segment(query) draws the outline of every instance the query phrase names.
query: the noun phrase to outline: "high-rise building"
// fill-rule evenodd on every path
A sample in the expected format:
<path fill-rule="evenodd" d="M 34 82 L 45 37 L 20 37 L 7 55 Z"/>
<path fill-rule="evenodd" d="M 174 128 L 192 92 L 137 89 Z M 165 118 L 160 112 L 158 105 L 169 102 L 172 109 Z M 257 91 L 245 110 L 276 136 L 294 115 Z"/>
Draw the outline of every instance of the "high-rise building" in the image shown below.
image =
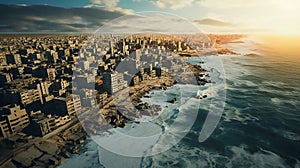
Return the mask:
<path fill-rule="evenodd" d="M 147 73 L 149 76 L 149 77 L 154 78 L 156 77 L 156 72 L 155 68 L 153 68 L 152 64 L 149 64 L 149 68 L 147 68 L 145 69 Z"/>
<path fill-rule="evenodd" d="M 138 50 L 135 50 L 133 57 L 135 59 L 139 61 L 140 61 L 141 54 L 141 50 L 140 49 L 136 49 Z"/>
<path fill-rule="evenodd" d="M 110 40 L 109 45 L 112 58 L 114 55 L 114 48 L 112 40 L 111 42 Z"/>
<path fill-rule="evenodd" d="M 182 51 L 181 42 L 182 41 L 178 41 L 177 47 L 177 51 Z"/>
<path fill-rule="evenodd" d="M 42 95 L 49 95 L 49 88 L 51 84 L 51 82 L 47 81 L 40 81 L 40 83 Z"/>

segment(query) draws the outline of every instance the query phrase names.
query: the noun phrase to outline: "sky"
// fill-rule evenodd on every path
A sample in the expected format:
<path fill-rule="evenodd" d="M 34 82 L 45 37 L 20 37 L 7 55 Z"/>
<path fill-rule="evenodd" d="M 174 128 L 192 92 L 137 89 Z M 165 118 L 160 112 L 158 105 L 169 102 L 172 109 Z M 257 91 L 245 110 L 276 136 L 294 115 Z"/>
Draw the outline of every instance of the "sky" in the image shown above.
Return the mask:
<path fill-rule="evenodd" d="M 112 20 L 121 16 L 146 11 L 154 11 L 171 13 L 187 19 L 198 26 L 203 32 L 234 33 L 257 33 L 300 34 L 300 0 L 267 0 L 263 1 L 259 0 L 169 0 L 62 0 L 50 0 L 46 1 L 42 0 L 2 0 L 0 3 L 0 32 L 88 32 L 92 32 L 104 24 Z"/>

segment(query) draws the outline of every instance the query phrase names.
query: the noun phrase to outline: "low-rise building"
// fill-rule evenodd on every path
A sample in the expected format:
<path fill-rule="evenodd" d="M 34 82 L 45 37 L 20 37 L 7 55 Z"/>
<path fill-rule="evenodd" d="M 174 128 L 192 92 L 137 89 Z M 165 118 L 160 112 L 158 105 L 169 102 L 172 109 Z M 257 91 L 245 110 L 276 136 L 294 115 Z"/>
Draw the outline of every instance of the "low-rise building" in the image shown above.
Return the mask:
<path fill-rule="evenodd" d="M 0 116 L 1 114 L 0 121 L 0 137 L 2 137 L 6 138 L 17 133 L 22 131 L 23 129 L 29 125 L 29 119 L 27 113 L 25 109 L 21 109 L 20 106 L 16 105 L 12 106 L 8 105 L 0 108 Z"/>
<path fill-rule="evenodd" d="M 101 106 L 105 105 L 109 100 L 108 101 L 108 96 L 107 92 L 104 92 L 104 93 L 97 95 L 97 103 Z"/>
<path fill-rule="evenodd" d="M 12 77 L 11 77 L 10 73 L 6 73 L 0 72 L 0 86 L 3 87 L 4 86 L 6 82 L 8 82 L 12 81 Z"/>
<path fill-rule="evenodd" d="M 103 74 L 103 79 L 105 91 L 106 91 L 110 94 L 116 93 L 117 92 L 127 87 L 128 86 L 127 81 L 124 80 L 124 75 L 121 73 L 115 72 L 113 73 L 107 73 Z"/>
<path fill-rule="evenodd" d="M 37 88 L 25 89 L 23 89 L 19 91 L 19 95 L 21 100 L 21 102 L 23 105 L 27 105 L 37 101 L 43 103 L 42 93 L 41 92 L 40 85 L 37 85 Z"/>
<path fill-rule="evenodd" d="M 30 125 L 26 130 L 26 134 L 27 133 L 31 135 L 43 137 L 45 135 L 51 132 L 57 128 L 56 124 L 55 119 L 54 117 L 42 117 L 44 118 L 40 118 L 32 119 Z"/>
<path fill-rule="evenodd" d="M 62 116 L 59 116 L 55 117 L 55 122 L 57 127 L 64 125 L 70 121 L 71 121 L 71 118 L 69 116 L 65 116 L 61 117 Z"/>
<path fill-rule="evenodd" d="M 76 111 L 80 111 L 81 109 L 81 105 L 80 96 L 75 94 L 67 94 L 66 96 L 60 97 L 56 97 L 46 103 L 45 108 L 46 113 L 48 114 L 60 116 L 66 116 L 66 115 L 70 116 L 74 116 L 76 115 Z"/>

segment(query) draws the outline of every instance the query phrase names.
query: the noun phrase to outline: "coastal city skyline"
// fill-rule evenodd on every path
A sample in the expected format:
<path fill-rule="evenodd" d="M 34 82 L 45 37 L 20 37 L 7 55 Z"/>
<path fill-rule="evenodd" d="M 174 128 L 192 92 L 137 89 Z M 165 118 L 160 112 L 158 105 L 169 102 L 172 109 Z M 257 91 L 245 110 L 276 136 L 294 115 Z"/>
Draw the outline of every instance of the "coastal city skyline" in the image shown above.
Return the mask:
<path fill-rule="evenodd" d="M 59 0 L 9 0 L 0 2 L 0 168 L 39 168 L 43 167 L 56 168 L 106 167 L 143 168 L 175 167 L 182 168 L 223 167 L 229 168 L 242 167 L 263 167 L 300 168 L 300 100 L 300 46 L 300 24 L 299 20 L 300 0 L 269 0 L 265 1 L 227 0 L 70 0 L 63 1 Z"/>
<path fill-rule="evenodd" d="M 1 87 L 0 92 L 2 99 L 0 106 L 1 114 L 0 133 L 1 143 L 5 144 L 0 150 L 8 152 L 0 154 L 2 166 L 21 166 L 25 167 L 49 165 L 56 166 L 62 163 L 62 158 L 68 158 L 71 153 L 77 153 L 79 147 L 88 136 L 100 135 L 113 128 L 119 127 L 124 128 L 128 123 L 133 122 L 139 123 L 142 116 L 158 116 L 162 109 L 161 105 L 146 103 L 141 100 L 145 94 L 154 89 L 166 89 L 176 83 L 181 84 L 191 84 L 203 86 L 211 82 L 209 75 L 201 66 L 188 63 L 180 63 L 182 59 L 198 55 L 196 53 L 212 53 L 211 48 L 217 45 L 216 41 L 220 40 L 228 42 L 240 38 L 238 35 L 214 36 L 215 42 L 208 40 L 204 34 L 194 35 L 183 35 L 177 34 L 173 36 L 162 34 L 143 34 L 120 36 L 108 34 L 100 36 L 85 44 L 90 35 L 2 35 L 1 48 Z M 207 97 L 206 93 L 199 92 L 193 96 L 203 99 Z M 222 53 L 231 52 L 221 48 L 213 51 Z M 176 104 L 176 97 L 165 101 Z M 189 46 L 185 41 L 194 45 L 195 49 Z M 49 145 L 49 150 L 45 149 L 43 145 Z"/>

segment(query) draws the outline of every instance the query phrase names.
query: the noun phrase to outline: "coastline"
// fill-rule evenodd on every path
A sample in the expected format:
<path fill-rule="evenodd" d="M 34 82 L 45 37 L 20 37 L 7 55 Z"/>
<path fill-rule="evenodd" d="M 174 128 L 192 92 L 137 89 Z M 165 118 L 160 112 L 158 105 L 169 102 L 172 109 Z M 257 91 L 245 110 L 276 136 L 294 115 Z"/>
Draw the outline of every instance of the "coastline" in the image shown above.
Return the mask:
<path fill-rule="evenodd" d="M 162 79 L 160 83 L 156 81 L 152 82 L 157 86 L 151 86 L 145 87 L 146 89 L 145 90 L 141 90 L 138 88 L 145 88 L 143 87 L 145 86 L 139 86 L 131 91 L 134 92 L 133 97 L 130 97 L 132 101 L 136 108 L 144 110 L 145 113 L 137 115 L 137 118 L 134 118 L 134 116 L 126 116 L 124 115 L 125 118 L 121 118 L 121 119 L 118 124 L 113 123 L 113 127 L 125 127 L 126 124 L 123 125 L 122 119 L 128 120 L 124 123 L 131 121 L 135 121 L 135 119 L 139 119 L 142 115 L 149 116 L 153 116 L 158 115 L 156 111 L 161 111 L 163 107 L 155 106 L 150 106 L 144 103 L 140 104 L 142 99 L 145 95 L 147 93 L 153 89 L 166 89 L 166 87 L 174 86 L 175 82 L 173 78 L 172 80 L 170 76 L 168 77 L 167 75 L 166 79 Z M 48 138 L 50 139 L 57 142 L 57 141 L 61 141 L 59 144 L 59 149 L 63 152 L 75 153 L 78 152 L 78 148 L 84 141 L 80 140 L 79 146 L 69 145 L 73 142 L 69 143 L 68 141 L 70 141 L 66 139 L 61 140 L 53 138 Z M 211 81 L 203 80 L 202 77 L 204 77 L 199 75 L 203 72 L 206 72 L 201 69 L 201 65 L 200 67 L 188 65 L 194 70 L 194 74 L 197 74 L 197 83 L 200 85 L 205 85 L 205 84 L 210 82 Z M 57 162 L 55 160 L 54 163 L 56 165 L 63 160 L 63 158 L 68 158 L 67 154 L 60 153 L 62 157 L 60 158 L 58 157 L 56 158 Z M 109 103 L 102 108 L 106 109 L 104 108 L 109 107 L 114 104 L 111 102 L 112 104 Z M 76 132 L 76 130 L 73 135 L 83 133 L 80 131 Z M 171 81 L 169 82 L 161 82 L 165 80 L 167 81 Z M 149 81 L 144 81 L 145 83 L 149 83 Z M 77 140 L 70 140 L 76 142 L 75 141 Z M 108 130 L 107 128 L 106 131 Z"/>
<path fill-rule="evenodd" d="M 166 107 L 163 105 L 157 105 L 161 107 L 161 109 L 153 114 L 151 111 L 151 106 L 155 105 L 155 102 L 148 104 L 144 109 L 146 113 L 139 116 L 141 117 L 137 118 L 139 122 L 135 122 L 135 119 L 130 120 L 134 122 L 127 123 L 125 127 L 122 128 L 120 127 L 108 129 L 108 134 L 105 133 L 101 136 L 97 136 L 91 137 L 92 140 L 97 142 L 97 138 L 99 140 L 97 144 L 99 143 L 104 143 L 105 140 L 108 143 L 114 143 L 118 144 L 118 142 L 125 141 L 118 138 L 117 134 L 121 132 L 125 132 L 130 135 L 138 136 L 136 132 L 145 133 L 144 131 L 136 131 L 137 128 L 143 130 L 142 126 L 143 124 L 153 120 L 153 118 L 160 116 Z M 131 100 L 133 100 L 133 104 L 137 105 L 136 107 L 141 104 L 145 104 L 146 103 L 145 99 L 150 99 L 152 98 L 147 96 L 155 96 L 150 93 L 157 92 L 163 92 L 167 91 L 174 86 L 178 85 L 171 76 L 163 78 L 164 80 L 158 78 L 151 81 L 152 82 L 146 81 L 145 83 L 128 89 L 135 93 L 130 96 Z M 202 76 L 204 72 L 208 72 L 202 68 L 201 63 L 203 62 L 198 62 L 194 64 L 187 62 L 187 63 L 198 78 L 197 85 L 195 86 L 199 87 L 203 86 L 211 82 L 205 78 L 209 76 Z M 160 131 L 163 131 L 163 128 L 157 127 L 148 127 L 151 125 L 148 125 L 147 128 L 152 128 L 153 130 L 151 134 L 155 135 L 157 134 L 161 134 Z M 170 104 L 167 106 L 174 106 L 172 101 L 167 101 L 166 104 Z M 174 115 L 178 115 L 175 113 L 173 111 L 171 116 Z M 105 106 L 109 107 L 109 103 Z M 99 137 L 102 141 L 100 142 Z M 170 81 L 166 83 L 165 81 Z M 111 106 L 113 103 L 111 101 Z M 128 132 L 128 130 L 133 130 Z M 156 139 L 153 143 L 157 141 Z M 154 85 L 150 85 L 153 83 Z M 197 99 L 195 96 L 195 100 Z M 153 126 L 155 125 L 153 122 Z M 195 95 L 196 97 L 196 92 Z M 100 155 L 99 158 L 100 160 Z"/>

